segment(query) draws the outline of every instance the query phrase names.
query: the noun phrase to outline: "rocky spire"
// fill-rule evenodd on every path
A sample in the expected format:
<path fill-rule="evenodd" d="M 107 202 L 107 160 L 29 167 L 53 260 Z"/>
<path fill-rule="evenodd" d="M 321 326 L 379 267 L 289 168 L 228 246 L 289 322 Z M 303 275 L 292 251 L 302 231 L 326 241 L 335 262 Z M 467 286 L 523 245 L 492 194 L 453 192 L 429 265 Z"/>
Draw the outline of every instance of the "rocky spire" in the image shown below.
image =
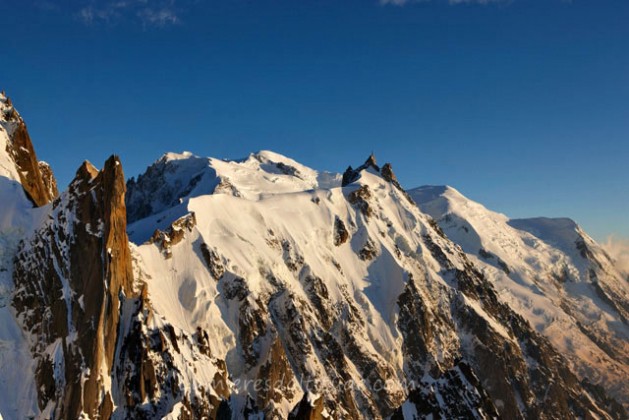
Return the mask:
<path fill-rule="evenodd" d="M 6 145 L 6 152 L 14 162 L 22 185 L 29 199 L 37 206 L 42 206 L 52 201 L 57 195 L 56 183 L 52 171 L 48 165 L 42 166 L 38 160 L 24 120 L 15 109 L 10 99 L 1 93 L 0 98 L 0 123 L 9 135 L 9 141 Z"/>
<path fill-rule="evenodd" d="M 370 155 L 362 165 L 355 169 L 353 169 L 351 165 L 347 168 L 343 175 L 342 182 L 342 186 L 346 186 L 356 181 L 360 176 L 360 172 L 369 168 L 373 169 L 379 173 L 380 169 L 376 162 L 376 158 L 373 152 Z"/>
<path fill-rule="evenodd" d="M 362 165 L 355 169 L 353 169 L 350 165 L 344 173 L 342 179 L 342 186 L 344 187 L 354 182 L 360 178 L 360 172 L 369 168 L 374 170 L 381 175 L 383 179 L 394 185 L 406 198 L 410 202 L 414 204 L 414 202 L 398 181 L 393 171 L 391 163 L 385 163 L 381 168 L 377 165 L 376 156 L 372 153 Z"/>
<path fill-rule="evenodd" d="M 375 155 L 373 151 L 363 165 L 366 168 L 371 167 L 375 169 L 376 171 L 380 171 L 379 167 L 378 167 Z"/>
<path fill-rule="evenodd" d="M 32 351 L 37 360 L 37 377 L 40 407 L 43 411 L 50 404 L 57 418 L 79 418 L 82 412 L 92 418 L 109 418 L 113 409 L 113 400 L 109 386 L 120 317 L 121 300 L 134 294 L 131 256 L 126 232 L 125 179 L 119 157 L 113 156 L 108 159 L 100 172 L 88 162 L 83 163 L 69 189 L 54 205 L 50 221 L 37 232 L 32 240 L 22 245 L 15 262 L 14 283 L 20 286 L 12 304 L 23 317 L 25 325 L 36 338 Z M 58 348 L 54 363 L 45 350 L 56 343 Z M 62 358 L 62 371 L 55 365 Z M 34 242 L 42 245 L 33 247 Z M 50 307 L 49 316 L 45 314 Z"/>

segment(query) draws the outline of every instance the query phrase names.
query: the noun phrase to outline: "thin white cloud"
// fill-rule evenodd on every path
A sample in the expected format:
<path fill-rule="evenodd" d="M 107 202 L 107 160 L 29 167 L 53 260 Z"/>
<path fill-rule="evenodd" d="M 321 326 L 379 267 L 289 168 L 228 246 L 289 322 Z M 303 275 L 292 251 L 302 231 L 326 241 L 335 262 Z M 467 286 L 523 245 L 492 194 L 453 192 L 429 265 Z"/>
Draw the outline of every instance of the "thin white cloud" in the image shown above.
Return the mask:
<path fill-rule="evenodd" d="M 76 14 L 77 18 L 85 24 L 90 25 L 105 23 L 117 23 L 121 21 L 138 21 L 144 26 L 159 27 L 163 27 L 180 23 L 181 19 L 179 15 L 181 0 L 120 0 L 98 1 L 91 0 L 88 4 L 81 8 Z"/>
<path fill-rule="evenodd" d="M 164 8 L 157 10 L 150 8 L 145 8 L 137 12 L 138 17 L 141 19 L 144 24 L 148 25 L 161 27 L 169 25 L 176 24 L 180 22 L 179 18 L 174 11 L 170 9 Z"/>
<path fill-rule="evenodd" d="M 116 18 L 120 17 L 120 13 L 114 8 L 100 8 L 92 6 L 86 6 L 79 11 L 77 15 L 82 22 L 89 25 L 99 22 L 109 22 Z"/>
<path fill-rule="evenodd" d="M 612 235 L 607 238 L 606 242 L 601 244 L 605 250 L 613 260 L 617 268 L 622 271 L 629 276 L 629 239 L 618 238 Z"/>

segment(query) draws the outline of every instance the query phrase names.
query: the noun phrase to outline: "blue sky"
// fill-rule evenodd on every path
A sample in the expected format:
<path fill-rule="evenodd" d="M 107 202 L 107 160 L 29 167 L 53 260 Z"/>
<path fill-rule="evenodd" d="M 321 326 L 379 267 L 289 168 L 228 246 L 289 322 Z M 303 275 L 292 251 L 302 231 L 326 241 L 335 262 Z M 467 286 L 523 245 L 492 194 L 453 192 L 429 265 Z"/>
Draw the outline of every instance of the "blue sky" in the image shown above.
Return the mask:
<path fill-rule="evenodd" d="M 471 198 L 513 217 L 544 216 L 571 216 L 599 240 L 613 234 L 629 238 L 629 2 L 625 0 L 398 1 L 280 0 L 112 0 L 96 1 L 0 0 L 3 38 L 0 48 L 0 83 L 26 119 L 40 159 L 50 162 L 62 184 L 67 184 L 84 158 L 99 166 L 112 152 L 121 155 L 127 176 L 136 175 L 165 152 L 188 150 L 200 155 L 237 158 L 264 148 L 277 151 L 318 169 L 342 171 L 350 164 L 359 164 L 373 150 L 381 162 L 390 161 L 403 185 L 450 184 Z"/>

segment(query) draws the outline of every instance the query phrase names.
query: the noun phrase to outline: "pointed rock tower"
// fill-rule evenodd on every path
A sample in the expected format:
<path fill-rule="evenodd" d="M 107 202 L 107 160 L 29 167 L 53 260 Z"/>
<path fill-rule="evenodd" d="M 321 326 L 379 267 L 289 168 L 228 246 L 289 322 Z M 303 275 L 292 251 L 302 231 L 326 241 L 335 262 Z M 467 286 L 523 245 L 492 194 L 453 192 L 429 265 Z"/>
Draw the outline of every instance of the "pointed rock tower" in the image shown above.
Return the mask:
<path fill-rule="evenodd" d="M 109 418 L 113 409 L 110 380 L 120 316 L 121 298 L 133 295 L 132 285 L 133 279 L 131 258 L 126 230 L 125 189 L 124 175 L 118 157 L 111 156 L 100 172 L 87 161 L 80 167 L 68 190 L 54 204 L 50 219 L 39 229 L 31 240 L 23 242 L 15 261 L 14 282 L 18 288 L 13 304 L 34 339 L 32 352 L 37 361 L 37 379 L 40 409 L 56 418 L 79 418 L 83 413 L 92 418 Z"/>
<path fill-rule="evenodd" d="M 0 93 L 0 124 L 7 133 L 9 140 L 6 145 L 6 152 L 13 161 L 19 175 L 20 181 L 27 195 L 36 206 L 42 206 L 52 201 L 58 195 L 55 178 L 49 166 L 44 162 L 38 162 L 25 122 L 13 106 L 11 99 Z"/>

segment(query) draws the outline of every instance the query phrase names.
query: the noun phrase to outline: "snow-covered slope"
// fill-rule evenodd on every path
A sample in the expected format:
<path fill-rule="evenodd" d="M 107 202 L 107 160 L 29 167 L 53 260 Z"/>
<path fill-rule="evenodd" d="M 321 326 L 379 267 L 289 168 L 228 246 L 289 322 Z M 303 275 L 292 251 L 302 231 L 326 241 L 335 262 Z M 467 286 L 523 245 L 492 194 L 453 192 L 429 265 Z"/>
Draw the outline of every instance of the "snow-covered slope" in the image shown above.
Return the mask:
<path fill-rule="evenodd" d="M 452 187 L 421 187 L 408 192 L 418 202 L 422 210 L 434 217 L 447 236 L 460 246 L 495 286 L 502 300 L 524 317 L 541 333 L 547 337 L 556 349 L 569 359 L 580 377 L 601 385 L 625 404 L 629 403 L 629 285 L 603 250 L 573 220 L 562 218 L 509 219 L 506 215 L 493 212 L 465 197 Z"/>
<path fill-rule="evenodd" d="M 181 154 L 167 153 L 149 167 L 145 173 L 129 181 L 128 186 L 127 202 L 129 209 L 130 236 L 135 242 L 142 243 L 150 237 L 156 227 L 163 228 L 177 218 L 185 214 L 187 201 L 191 198 L 214 193 L 231 195 L 249 200 L 257 200 L 269 195 L 284 194 L 341 185 L 340 175 L 324 172 L 320 173 L 280 154 L 268 151 L 262 151 L 240 160 L 223 160 L 211 158 L 202 158 L 187 152 Z M 134 223 L 141 219 L 141 223 Z"/>
<path fill-rule="evenodd" d="M 146 282 L 148 295 L 157 316 L 170 321 L 176 329 L 191 335 L 198 330 L 206 331 L 212 356 L 224 361 L 230 378 L 230 407 L 235 417 L 256 413 L 283 418 L 301 407 L 330 417 L 384 417 L 395 414 L 489 417 L 496 411 L 507 417 L 550 415 L 569 416 L 598 408 L 581 408 L 589 390 L 572 377 L 560 356 L 520 318 L 498 300 L 496 292 L 461 252 L 401 190 L 389 166 L 383 175 L 372 158 L 345 176 L 347 187 L 317 184 L 313 175 L 308 183 L 290 173 L 277 175 L 278 192 L 266 183 L 270 173 L 250 158 L 244 162 L 224 162 L 225 167 L 214 170 L 229 178 L 231 187 L 246 194 L 220 194 L 208 188 L 206 194 L 190 194 L 174 203 L 178 212 L 159 211 L 159 222 L 151 215 L 130 225 L 130 231 L 140 224 L 162 229 L 148 242 L 135 245 L 138 276 Z M 255 387 L 269 378 L 281 378 L 276 388 Z M 232 174 L 245 170 L 246 178 L 239 179 Z M 336 384 L 354 384 L 341 392 Z M 563 385 L 549 393 L 550 383 Z M 300 174 L 316 173 L 299 166 Z M 143 182 L 153 177 L 149 167 Z M 135 203 L 129 198 L 130 213 Z"/>

